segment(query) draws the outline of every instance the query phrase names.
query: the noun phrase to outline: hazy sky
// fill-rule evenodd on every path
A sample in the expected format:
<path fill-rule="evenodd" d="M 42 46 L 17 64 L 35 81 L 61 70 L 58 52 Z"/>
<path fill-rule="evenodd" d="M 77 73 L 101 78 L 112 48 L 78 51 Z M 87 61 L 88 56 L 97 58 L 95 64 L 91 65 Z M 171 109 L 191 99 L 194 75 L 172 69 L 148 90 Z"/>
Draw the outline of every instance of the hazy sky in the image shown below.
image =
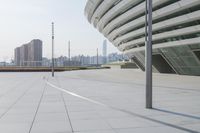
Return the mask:
<path fill-rule="evenodd" d="M 84 54 L 85 55 L 95 55 L 97 46 L 101 52 L 103 40 L 106 38 L 98 32 L 93 26 L 88 23 L 84 15 L 84 8 L 87 0 L 0 0 L 0 46 L 0 61 L 7 59 L 14 58 L 14 48 L 29 42 L 33 39 L 41 39 L 43 42 L 43 57 L 51 57 L 51 22 L 54 21 L 55 25 L 55 55 L 58 56 L 63 55 L 67 55 L 67 46 L 68 40 L 71 40 L 71 45 L 72 55 Z M 112 44 L 108 43 L 108 52 L 116 52 L 118 51 Z"/>

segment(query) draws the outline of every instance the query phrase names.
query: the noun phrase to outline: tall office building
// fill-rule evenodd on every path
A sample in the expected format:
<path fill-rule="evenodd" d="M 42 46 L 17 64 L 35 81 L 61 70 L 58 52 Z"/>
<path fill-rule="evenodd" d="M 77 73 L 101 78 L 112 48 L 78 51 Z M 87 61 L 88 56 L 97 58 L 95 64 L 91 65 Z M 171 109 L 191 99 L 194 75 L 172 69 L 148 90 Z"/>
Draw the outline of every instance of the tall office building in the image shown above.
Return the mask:
<path fill-rule="evenodd" d="M 25 44 L 20 47 L 17 47 L 15 50 L 15 65 L 18 66 L 41 66 L 42 64 L 42 41 L 38 39 L 35 39 L 33 40 L 29 43 Z"/>
<path fill-rule="evenodd" d="M 103 44 L 102 54 L 103 56 L 103 64 L 106 64 L 107 62 L 107 41 L 105 40 L 104 39 Z"/>

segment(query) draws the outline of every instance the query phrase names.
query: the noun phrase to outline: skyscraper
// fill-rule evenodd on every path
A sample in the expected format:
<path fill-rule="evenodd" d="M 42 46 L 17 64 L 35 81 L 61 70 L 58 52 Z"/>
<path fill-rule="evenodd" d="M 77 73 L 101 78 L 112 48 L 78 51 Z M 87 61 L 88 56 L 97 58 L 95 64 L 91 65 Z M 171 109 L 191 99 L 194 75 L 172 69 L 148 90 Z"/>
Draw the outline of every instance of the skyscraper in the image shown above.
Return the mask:
<path fill-rule="evenodd" d="M 105 40 L 104 39 L 103 44 L 102 54 L 103 56 L 103 64 L 106 64 L 107 62 L 107 41 Z"/>

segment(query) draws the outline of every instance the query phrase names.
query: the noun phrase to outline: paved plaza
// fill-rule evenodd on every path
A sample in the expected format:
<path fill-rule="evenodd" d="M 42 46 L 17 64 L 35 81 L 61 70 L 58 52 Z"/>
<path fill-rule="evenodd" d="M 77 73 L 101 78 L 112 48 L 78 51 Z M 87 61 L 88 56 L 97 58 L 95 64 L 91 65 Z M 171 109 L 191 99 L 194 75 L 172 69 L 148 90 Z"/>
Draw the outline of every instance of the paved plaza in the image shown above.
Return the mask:
<path fill-rule="evenodd" d="M 0 133 L 196 133 L 200 132 L 200 77 L 163 74 L 153 74 L 153 109 L 145 109 L 145 73 L 135 70 L 120 70 L 114 69 L 112 70 L 90 70 L 80 71 L 60 72 L 56 73 L 54 78 L 52 78 L 50 73 L 46 72 L 24 73 L 0 73 Z"/>

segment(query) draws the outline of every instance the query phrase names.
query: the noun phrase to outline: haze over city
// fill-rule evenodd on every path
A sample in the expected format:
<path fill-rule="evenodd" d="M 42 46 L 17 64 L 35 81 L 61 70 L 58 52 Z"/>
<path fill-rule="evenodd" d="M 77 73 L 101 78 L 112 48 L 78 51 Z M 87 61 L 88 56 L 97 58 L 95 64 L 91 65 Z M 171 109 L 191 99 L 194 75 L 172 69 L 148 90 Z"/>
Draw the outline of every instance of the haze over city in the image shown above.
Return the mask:
<path fill-rule="evenodd" d="M 51 56 L 51 22 L 54 21 L 55 25 L 55 56 L 67 55 L 67 44 L 69 39 L 71 42 L 71 55 L 73 56 L 81 54 L 87 55 L 91 55 L 91 56 L 96 54 L 96 48 L 102 49 L 102 44 L 105 37 L 103 36 L 86 21 L 84 14 L 84 9 L 86 2 L 85 0 L 73 1 L 75 0 L 61 0 L 57 1 L 51 0 L 18 0 L 14 1 L 10 0 L 0 0 L 0 14 L 1 18 L 0 25 L 0 40 L 2 48 L 0 50 L 0 61 L 8 61 L 14 58 L 14 48 L 29 42 L 33 39 L 41 39 L 43 42 L 43 56 L 50 58 Z M 108 42 L 108 53 L 115 52 L 119 52 L 116 48 Z"/>

